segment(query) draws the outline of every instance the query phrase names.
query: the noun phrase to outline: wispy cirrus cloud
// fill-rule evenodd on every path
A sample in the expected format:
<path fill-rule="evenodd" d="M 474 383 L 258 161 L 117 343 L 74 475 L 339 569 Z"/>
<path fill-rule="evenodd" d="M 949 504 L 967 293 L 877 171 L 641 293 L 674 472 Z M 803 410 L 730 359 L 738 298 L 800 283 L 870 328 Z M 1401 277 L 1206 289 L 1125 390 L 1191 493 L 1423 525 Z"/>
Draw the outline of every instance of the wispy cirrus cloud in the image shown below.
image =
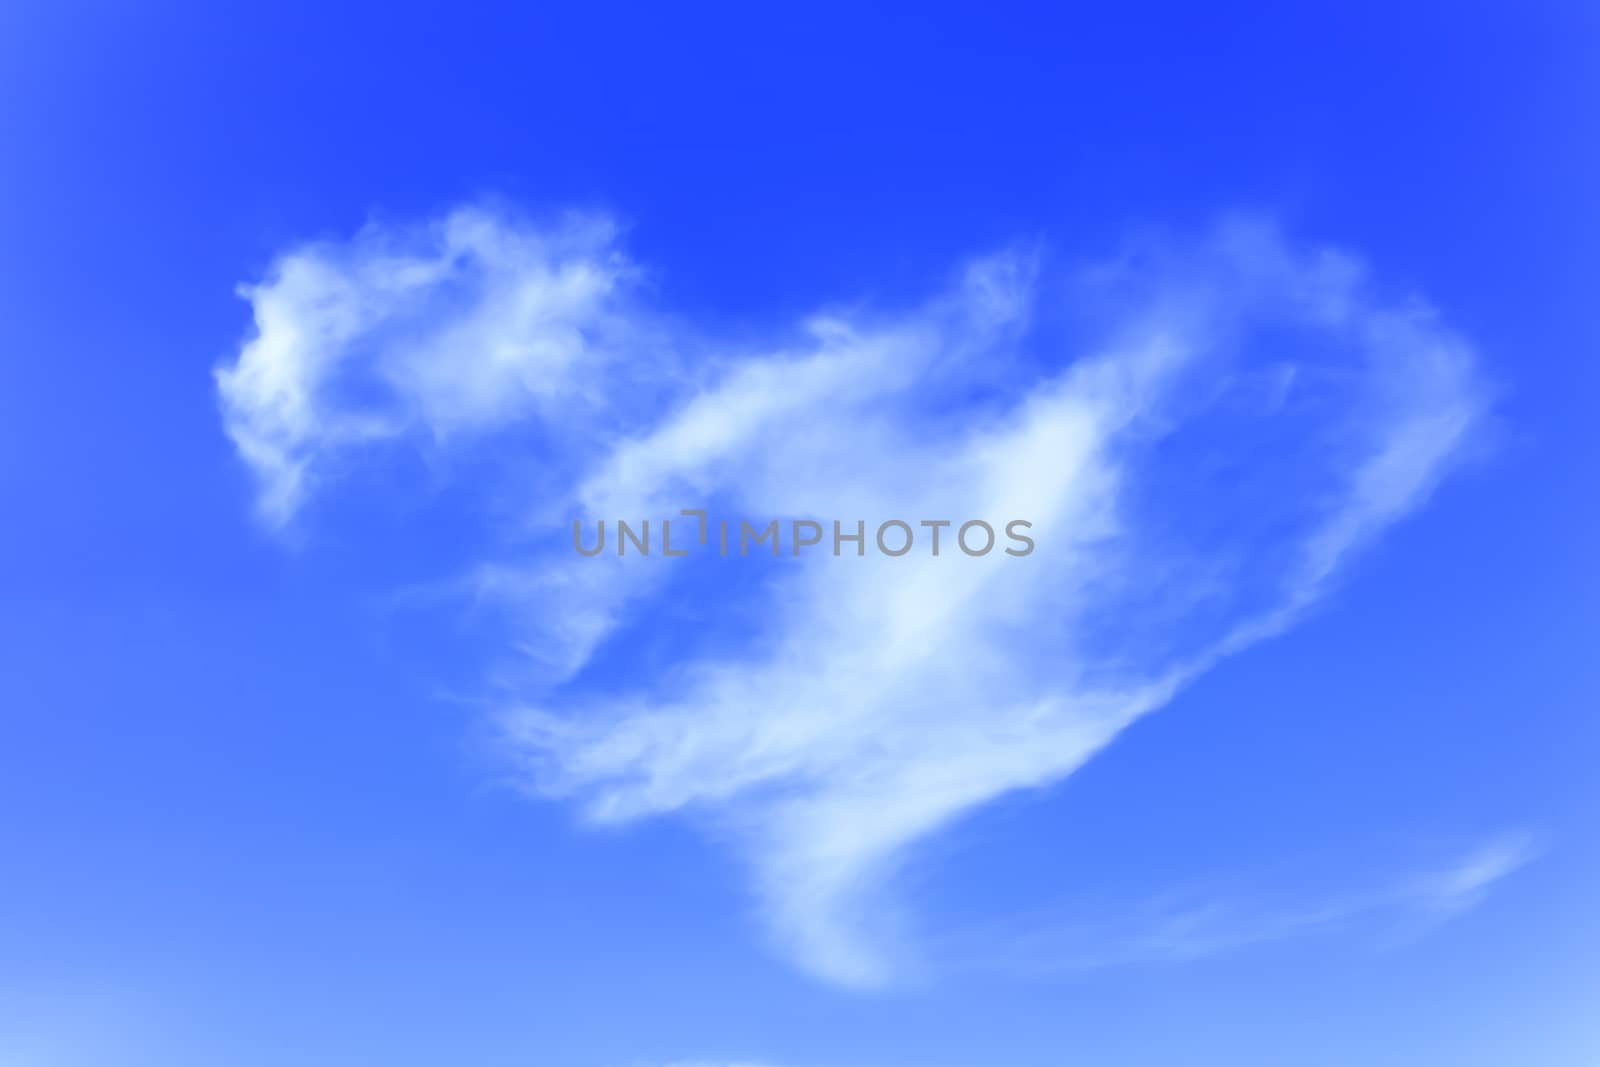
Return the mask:
<path fill-rule="evenodd" d="M 264 282 L 244 288 L 261 331 L 218 376 L 229 433 L 259 474 L 267 519 L 287 523 L 324 474 L 371 442 L 541 428 L 540 483 L 557 489 L 527 510 L 555 527 L 576 517 L 661 518 L 698 505 L 763 517 L 1030 520 L 1037 549 L 1031 556 L 786 557 L 749 582 L 692 562 L 587 558 L 534 541 L 523 558 L 484 561 L 477 588 L 512 604 L 540 673 L 499 722 L 532 790 L 570 799 L 598 822 L 683 813 L 715 825 L 747 858 L 775 939 L 804 968 L 842 985 L 883 985 L 911 966 L 886 889 L 911 846 L 981 803 L 1057 782 L 1219 660 L 1289 627 L 1327 592 L 1349 559 L 1424 501 L 1472 437 L 1486 404 L 1470 347 L 1420 302 L 1381 300 L 1353 257 L 1289 243 L 1267 224 L 1233 221 L 1197 242 L 1145 241 L 1086 269 L 1050 270 L 1035 249 L 1012 250 L 969 263 L 944 290 L 898 313 L 827 313 L 754 345 L 718 344 L 637 307 L 611 229 L 595 221 L 550 232 L 477 208 L 415 231 L 370 230 L 352 243 L 291 252 Z M 628 658 L 642 619 L 683 621 L 685 605 L 711 606 L 741 623 L 710 638 L 683 624 L 662 659 Z"/>
<path fill-rule="evenodd" d="M 1538 857 L 1541 846 L 1531 834 L 1509 831 L 1489 837 L 1423 869 L 1374 884 L 1361 884 L 1371 873 L 1323 873 L 1311 879 L 1279 884 L 1234 880 L 1231 885 L 1168 890 L 1150 898 L 1093 905 L 1060 903 L 1029 919 L 1010 916 L 937 936 L 934 966 L 947 973 L 985 972 L 1027 976 L 1090 971 L 1113 967 L 1175 964 L 1234 953 L 1256 947 L 1336 932 L 1380 947 L 1412 938 L 1459 917 L 1481 902 L 1491 889 Z"/>
<path fill-rule="evenodd" d="M 991 973 L 1014 977 L 1030 977 L 1141 965 L 1175 965 L 1324 933 L 1345 934 L 1363 924 L 1418 929 L 1449 921 L 1477 904 L 1492 887 L 1538 857 L 1541 847 L 1530 834 L 1508 833 L 1488 838 L 1430 870 L 1380 885 L 1307 899 L 1303 891 L 1279 896 L 1240 893 L 1168 894 L 1123 908 L 1065 917 L 1060 907 L 1030 923 L 1011 918 L 939 938 L 937 965 L 944 971 Z M 764 1060 L 704 1059 L 672 1062 L 668 1067 L 771 1067 Z"/>

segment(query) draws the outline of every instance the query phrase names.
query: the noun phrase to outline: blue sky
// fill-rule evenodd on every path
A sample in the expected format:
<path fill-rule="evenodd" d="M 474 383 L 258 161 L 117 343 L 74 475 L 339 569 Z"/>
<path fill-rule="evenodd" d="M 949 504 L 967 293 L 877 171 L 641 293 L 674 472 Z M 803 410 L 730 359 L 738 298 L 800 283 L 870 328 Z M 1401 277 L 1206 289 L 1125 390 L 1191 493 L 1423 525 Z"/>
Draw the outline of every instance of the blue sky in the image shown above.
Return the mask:
<path fill-rule="evenodd" d="M 0 918 L 0 1065 L 556 1064 L 565 1067 L 949 1067 L 978 1064 L 1584 1064 L 1600 1058 L 1597 803 L 1594 363 L 1600 25 L 1580 3 L 1469 11 L 1455 5 L 1086 10 L 535 11 L 531 8 L 9 5 L 0 21 Z M 570 550 L 571 519 L 661 519 L 690 506 L 733 520 L 1032 520 L 1032 556 L 806 557 L 583 559 Z"/>

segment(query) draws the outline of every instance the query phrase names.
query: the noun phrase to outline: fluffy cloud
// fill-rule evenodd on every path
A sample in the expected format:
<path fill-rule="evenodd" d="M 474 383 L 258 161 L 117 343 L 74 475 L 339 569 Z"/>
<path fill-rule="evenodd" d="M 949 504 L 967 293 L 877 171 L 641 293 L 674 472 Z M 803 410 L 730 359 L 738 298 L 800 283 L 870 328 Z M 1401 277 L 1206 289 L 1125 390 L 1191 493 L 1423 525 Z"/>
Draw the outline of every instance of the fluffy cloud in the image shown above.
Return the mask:
<path fill-rule="evenodd" d="M 884 889 L 912 844 L 995 796 L 1056 783 L 1218 660 L 1287 628 L 1327 591 L 1347 560 L 1424 500 L 1469 439 L 1485 405 L 1468 346 L 1422 304 L 1381 300 L 1350 256 L 1290 245 L 1267 225 L 1234 222 L 1191 244 L 1147 241 L 1086 269 L 1048 270 L 1033 250 L 1013 250 L 971 263 L 947 290 L 896 314 L 826 314 L 746 348 L 709 342 L 634 306 L 609 227 L 593 221 L 547 231 L 473 209 L 430 228 L 295 251 L 247 295 L 260 331 L 218 375 L 229 432 L 261 478 L 263 514 L 286 523 L 333 461 L 375 440 L 432 440 L 536 425 L 549 443 L 538 462 L 559 491 L 528 508 L 554 528 L 575 516 L 658 520 L 698 506 L 731 517 L 902 520 L 1028 519 L 1037 548 L 1031 556 L 811 556 L 770 561 L 753 581 L 742 563 L 598 558 L 532 545 L 524 559 L 485 561 L 478 588 L 514 604 L 542 674 L 500 723 L 532 789 L 573 800 L 599 822 L 687 812 L 720 828 L 747 858 L 775 938 L 804 968 L 843 985 L 881 985 L 908 964 Z M 628 656 L 643 619 L 677 624 L 666 657 Z M 696 624 L 710 613 L 740 623 L 721 630 Z"/>

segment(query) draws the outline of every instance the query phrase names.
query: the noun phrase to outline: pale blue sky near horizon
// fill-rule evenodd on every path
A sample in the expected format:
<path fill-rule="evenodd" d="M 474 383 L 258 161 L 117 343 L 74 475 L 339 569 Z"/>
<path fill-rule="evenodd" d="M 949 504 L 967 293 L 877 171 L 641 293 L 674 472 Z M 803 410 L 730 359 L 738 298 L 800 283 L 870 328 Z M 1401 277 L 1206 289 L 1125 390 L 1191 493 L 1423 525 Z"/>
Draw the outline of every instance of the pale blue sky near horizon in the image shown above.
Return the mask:
<path fill-rule="evenodd" d="M 1595 279 L 1600 266 L 1600 16 L 1581 3 L 956 9 L 816 7 L 786 11 L 429 5 L 22 4 L 0 17 L 0 1067 L 262 1064 L 865 1067 L 1433 1064 L 1551 1067 L 1600 1063 L 1598 731 Z M 1444 475 L 1348 562 L 1284 632 L 1223 658 L 1048 785 L 992 788 L 933 828 L 836 870 L 826 860 L 851 828 L 795 832 L 767 793 L 719 783 L 649 747 L 658 727 L 766 773 L 692 703 L 661 720 L 604 704 L 615 691 L 679 695 L 673 656 L 758 692 L 780 679 L 736 624 L 679 644 L 602 645 L 577 681 L 540 699 L 614 713 L 633 761 L 594 773 L 612 749 L 558 736 L 529 744 L 572 780 L 568 796 L 527 787 L 492 724 L 497 700 L 521 690 L 516 627 L 570 639 L 572 594 L 499 605 L 460 591 L 463 575 L 522 550 L 509 519 L 585 455 L 489 410 L 527 382 L 495 379 L 490 402 L 438 369 L 405 329 L 460 325 L 456 291 L 347 347 L 351 361 L 394 343 L 409 423 L 358 449 L 329 428 L 370 400 L 370 381 L 318 409 L 314 433 L 253 393 L 219 397 L 217 369 L 238 366 L 286 256 L 301 251 L 347 283 L 374 262 L 361 228 L 405 246 L 465 204 L 486 212 L 493 241 L 549 234 L 565 211 L 615 222 L 556 254 L 598 268 L 627 257 L 626 303 L 572 299 L 586 339 L 620 330 L 624 355 L 538 416 L 556 427 L 593 390 L 622 397 L 582 431 L 639 433 L 672 420 L 686 391 L 715 388 L 725 355 L 801 343 L 798 324 L 822 308 L 895 354 L 895 329 L 987 353 L 991 288 L 962 289 L 963 266 L 1004 249 L 1039 277 L 1028 328 L 1048 336 L 1063 305 L 1053 279 L 1147 234 L 1204 235 L 1237 216 L 1268 220 L 1290 250 L 1338 247 L 1367 265 L 1361 309 L 1425 300 L 1472 351 L 1472 391 L 1484 404 Z M 959 381 L 930 401 L 871 411 L 885 434 L 984 417 L 1037 351 L 1020 341 L 1024 367 Z M 229 439 L 244 424 L 315 463 L 316 481 L 281 523 L 263 515 L 263 479 Z M 768 572 L 695 570 L 697 593 L 742 604 L 765 594 Z M 909 962 L 886 980 L 836 941 L 903 932 Z M 827 910 L 770 872 L 822 879 L 840 873 L 874 893 Z M 996 643 L 993 655 L 1033 681 L 1049 658 Z M 796 755 L 827 805 L 833 753 Z M 595 828 L 582 813 L 610 801 L 641 818 Z M 718 357 L 646 367 L 655 344 Z M 731 475 L 729 494 L 764 499 L 760 473 Z M 285 296 L 290 319 L 321 306 Z"/>

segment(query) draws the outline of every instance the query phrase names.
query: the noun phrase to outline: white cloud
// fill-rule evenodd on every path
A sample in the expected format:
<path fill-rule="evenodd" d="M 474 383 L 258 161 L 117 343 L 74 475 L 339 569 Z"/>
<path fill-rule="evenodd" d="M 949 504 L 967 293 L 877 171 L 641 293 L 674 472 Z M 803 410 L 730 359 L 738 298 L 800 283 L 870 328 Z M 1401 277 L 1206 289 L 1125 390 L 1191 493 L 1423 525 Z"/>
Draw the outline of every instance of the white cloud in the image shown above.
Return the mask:
<path fill-rule="evenodd" d="M 1351 258 L 1289 245 L 1267 226 L 1234 223 L 1194 246 L 1147 244 L 1108 264 L 1060 278 L 1020 251 L 978 260 L 946 292 L 896 316 L 826 315 L 752 350 L 710 347 L 681 335 L 636 351 L 616 339 L 660 334 L 618 296 L 628 274 L 599 223 L 549 235 L 474 211 L 403 239 L 372 230 L 349 246 L 305 250 L 285 258 L 269 282 L 246 288 L 262 331 L 218 377 L 231 435 L 261 476 L 268 518 L 286 520 L 327 458 L 371 437 L 492 431 L 524 419 L 550 432 L 542 466 L 562 473 L 561 492 L 528 508 L 554 524 L 574 516 L 657 519 L 713 501 L 727 516 L 753 518 L 1031 520 L 1034 555 L 836 559 L 825 553 L 786 563 L 730 604 L 720 591 L 706 602 L 752 620 L 747 640 L 682 644 L 667 667 L 583 673 L 596 654 L 628 639 L 629 625 L 706 594 L 668 560 L 581 559 L 570 551 L 484 565 L 477 587 L 516 605 L 544 684 L 502 720 L 533 789 L 575 799 L 598 821 L 689 811 L 728 832 L 749 861 L 775 937 L 800 965 L 832 981 L 865 987 L 890 981 L 907 962 L 885 887 L 911 844 L 997 795 L 1057 782 L 1216 661 L 1289 626 L 1328 589 L 1344 561 L 1426 497 L 1481 417 L 1482 399 L 1468 348 L 1422 306 L 1379 302 Z M 664 374 L 659 350 L 685 354 Z"/>
<path fill-rule="evenodd" d="M 433 225 L 397 231 L 371 225 L 349 244 L 311 244 L 280 257 L 264 281 L 239 288 L 254 310 L 256 334 L 216 376 L 227 431 L 259 477 L 261 514 L 275 526 L 291 520 L 329 459 L 364 443 L 423 429 L 438 437 L 501 427 L 529 415 L 560 422 L 602 400 L 595 390 L 636 326 L 619 310 L 630 268 L 614 247 L 615 230 L 606 220 L 573 218 L 543 229 L 479 208 L 464 208 Z"/>

